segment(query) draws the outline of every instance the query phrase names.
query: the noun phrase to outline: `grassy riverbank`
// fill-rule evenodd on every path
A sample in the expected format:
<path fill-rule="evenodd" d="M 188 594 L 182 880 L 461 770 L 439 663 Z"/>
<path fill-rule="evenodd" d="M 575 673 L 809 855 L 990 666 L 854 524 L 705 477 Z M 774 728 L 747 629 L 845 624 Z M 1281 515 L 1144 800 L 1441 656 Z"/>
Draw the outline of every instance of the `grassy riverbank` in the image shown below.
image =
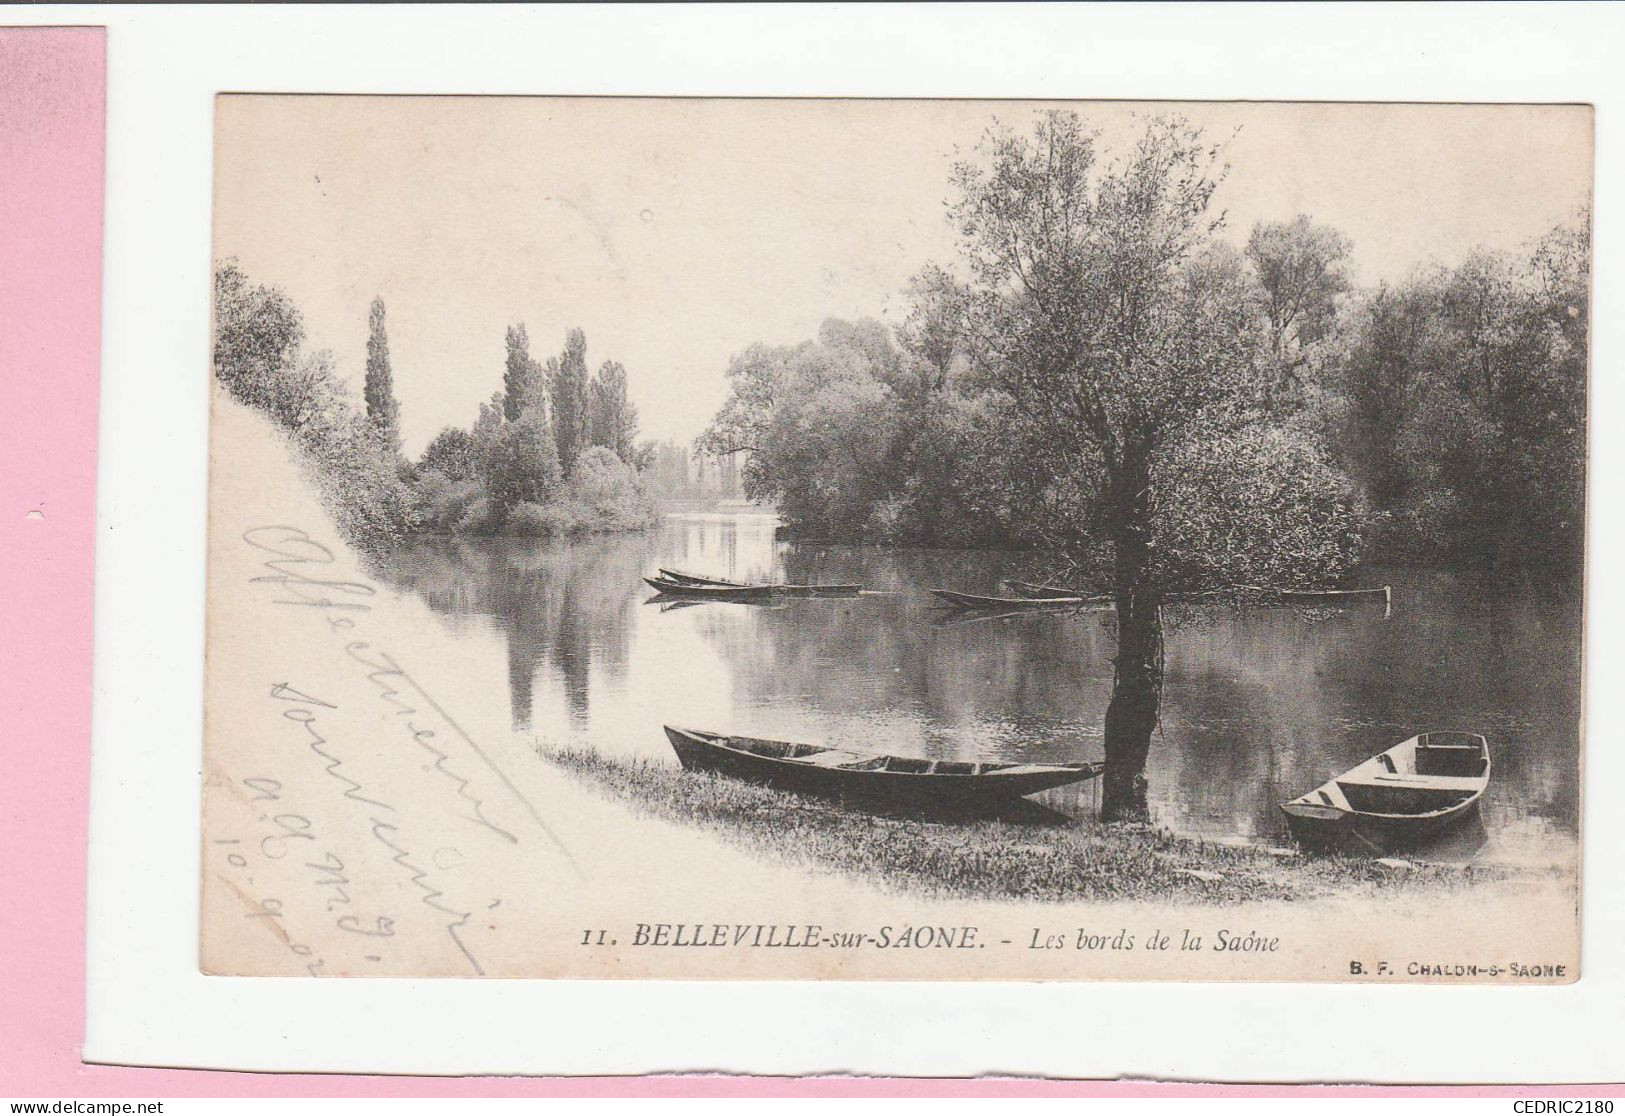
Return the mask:
<path fill-rule="evenodd" d="M 1371 893 L 1467 887 L 1482 881 L 1509 878 L 1509 869 L 1481 866 L 1385 865 L 1362 859 L 1313 857 L 1183 839 L 1150 827 L 1102 826 L 1086 821 L 1028 820 L 933 821 L 878 815 L 734 780 L 693 774 L 647 761 L 608 758 L 590 750 L 542 750 L 541 755 L 586 781 L 594 789 L 664 819 L 720 831 L 752 848 L 820 870 L 854 873 L 882 886 L 940 896 L 1071 901 L 1147 900 L 1223 904 L 1259 900 L 1297 900 Z"/>

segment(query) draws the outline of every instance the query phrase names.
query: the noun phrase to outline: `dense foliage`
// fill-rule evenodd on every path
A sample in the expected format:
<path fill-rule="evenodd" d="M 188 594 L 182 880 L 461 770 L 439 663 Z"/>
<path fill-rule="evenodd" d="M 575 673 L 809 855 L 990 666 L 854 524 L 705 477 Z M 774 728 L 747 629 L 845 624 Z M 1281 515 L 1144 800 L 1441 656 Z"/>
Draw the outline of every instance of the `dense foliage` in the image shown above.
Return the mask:
<path fill-rule="evenodd" d="M 1361 558 L 1577 568 L 1583 537 L 1589 242 L 1585 215 L 1517 255 L 1474 254 L 1454 267 L 1424 270 L 1402 283 L 1357 290 L 1348 277 L 1355 249 L 1343 235 L 1302 215 L 1254 226 L 1241 251 L 1224 242 L 1206 204 L 1219 178 L 1218 152 L 1177 121 L 1153 121 L 1137 149 L 1107 166 L 1076 116 L 1054 114 L 1030 136 L 990 132 L 977 160 L 960 165 L 951 202 L 964 247 L 955 269 L 926 268 L 909 292 L 911 313 L 895 331 L 873 321 L 827 321 L 816 338 L 795 346 L 751 346 L 729 363 L 730 397 L 698 444 L 709 454 L 739 454 L 749 495 L 776 501 L 791 531 L 813 536 L 1042 548 L 1103 589 L 1112 585 L 1113 475 L 1146 496 L 1146 531 L 1157 583 L 1170 590 L 1225 584 L 1321 585 Z"/>
<path fill-rule="evenodd" d="M 819 535 L 1035 547 L 1066 584 L 1112 595 L 1116 605 L 1114 692 L 1104 715 L 1103 818 L 1145 816 L 1145 766 L 1163 689 L 1161 603 L 1178 593 L 1326 587 L 1367 556 L 1542 563 L 1547 571 L 1577 573 L 1582 541 L 1588 244 L 1582 231 L 1556 230 L 1522 260 L 1476 253 L 1458 266 L 1370 292 L 1350 289 L 1348 239 L 1302 215 L 1255 226 L 1241 251 L 1224 240 L 1210 202 L 1225 172 L 1220 151 L 1179 117 L 1150 118 L 1134 147 L 1111 158 L 1073 112 L 1049 112 L 1025 135 L 993 127 L 973 157 L 956 165 L 948 207 L 960 240 L 954 268 L 927 267 L 910 289 L 911 313 L 894 335 L 876 322 L 825 322 L 816 340 L 789 347 L 751 346 L 729 364 L 730 396 L 699 443 L 710 454 L 744 454 L 747 492 L 775 500 L 792 530 Z"/>
<path fill-rule="evenodd" d="M 507 329 L 503 390 L 481 405 L 472 428 L 446 427 L 433 438 L 415 463 L 400 458 L 399 404 L 395 397 L 382 300 L 374 300 L 370 309 L 362 407 L 353 400 L 326 351 L 306 352 L 303 318 L 281 290 L 252 284 L 233 260 L 216 268 L 215 376 L 235 398 L 263 413 L 292 437 L 340 530 L 353 544 L 376 551 L 416 531 L 539 536 L 638 529 L 654 521 L 654 508 L 633 465 L 637 413 L 626 397 L 626 370 L 610 361 L 596 379 L 585 378 L 585 336 L 572 329 L 562 356 L 540 366 L 529 354 L 529 338 L 522 323 Z M 557 440 L 561 433 L 572 439 L 568 467 Z M 565 399 L 565 419 L 559 420 L 560 399 Z"/>
<path fill-rule="evenodd" d="M 282 291 L 251 284 L 234 261 L 227 261 L 215 271 L 215 376 L 235 398 L 268 416 L 293 439 L 337 526 L 349 541 L 370 550 L 387 546 L 412 529 L 415 522 L 413 491 L 400 475 L 396 456 L 365 411 L 357 407 L 334 371 L 329 353 L 304 351 L 305 331 L 301 316 Z"/>
<path fill-rule="evenodd" d="M 1578 570 L 1583 548 L 1589 269 L 1589 228 L 1585 224 L 1554 230 L 1522 257 L 1476 253 L 1455 268 L 1425 271 L 1402 284 L 1367 293 L 1345 309 L 1335 351 L 1324 364 L 1319 419 L 1341 463 L 1388 517 L 1379 540 L 1390 554 L 1462 563 L 1515 562 L 1554 573 Z"/>

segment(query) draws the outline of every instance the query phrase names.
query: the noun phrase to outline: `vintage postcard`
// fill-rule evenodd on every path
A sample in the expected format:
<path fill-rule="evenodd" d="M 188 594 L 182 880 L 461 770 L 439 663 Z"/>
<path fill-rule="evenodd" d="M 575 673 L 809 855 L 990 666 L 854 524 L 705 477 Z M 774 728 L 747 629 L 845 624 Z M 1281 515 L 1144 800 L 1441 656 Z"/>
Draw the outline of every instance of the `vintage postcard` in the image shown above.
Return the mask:
<path fill-rule="evenodd" d="M 216 100 L 212 408 L 200 963 L 205 973 L 262 976 L 1565 983 L 1578 979 L 1592 111 L 1584 106 L 224 95 Z"/>

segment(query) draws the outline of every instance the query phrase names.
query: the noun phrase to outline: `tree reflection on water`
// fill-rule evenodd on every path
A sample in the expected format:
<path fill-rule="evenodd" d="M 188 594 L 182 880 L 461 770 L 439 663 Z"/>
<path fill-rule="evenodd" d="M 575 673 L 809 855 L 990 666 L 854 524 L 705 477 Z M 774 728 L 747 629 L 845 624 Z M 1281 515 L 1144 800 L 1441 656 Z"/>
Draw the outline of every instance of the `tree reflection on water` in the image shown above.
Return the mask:
<path fill-rule="evenodd" d="M 580 739 L 604 750 L 673 762 L 659 727 L 662 721 L 923 757 L 1074 762 L 1103 759 L 1102 722 L 1112 692 L 1115 637 L 1112 611 L 1018 614 L 971 623 L 944 623 L 926 589 L 941 586 L 992 593 L 1000 578 L 1025 573 L 1020 556 L 994 552 L 798 545 L 777 542 L 771 517 L 759 515 L 670 516 L 657 532 L 571 541 L 421 539 L 391 557 L 385 576 L 444 616 L 445 638 L 500 642 L 513 727 L 518 734 Z M 1485 825 L 1498 846 L 1572 845 L 1578 815 L 1579 600 L 1426 571 L 1374 571 L 1368 578 L 1395 584 L 1394 616 L 1359 608 L 1313 612 L 1292 608 L 1164 607 L 1166 681 L 1159 728 L 1147 763 L 1148 803 L 1154 822 L 1193 836 L 1279 841 L 1279 803 L 1420 729 L 1467 728 L 1486 733 L 1494 750 L 1495 776 L 1484 804 Z M 640 580 L 661 565 L 744 580 L 861 581 L 863 597 L 780 601 L 769 607 L 708 602 L 664 609 Z M 1087 784 L 1048 793 L 1038 801 L 1076 816 L 1094 808 L 1098 788 Z"/>

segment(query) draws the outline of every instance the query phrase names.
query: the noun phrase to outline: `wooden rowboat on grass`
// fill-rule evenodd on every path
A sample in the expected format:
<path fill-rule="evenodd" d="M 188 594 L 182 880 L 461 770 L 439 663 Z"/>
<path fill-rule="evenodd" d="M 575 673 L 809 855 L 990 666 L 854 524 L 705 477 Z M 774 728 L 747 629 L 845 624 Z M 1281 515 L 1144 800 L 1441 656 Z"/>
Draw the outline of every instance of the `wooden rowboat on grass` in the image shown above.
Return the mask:
<path fill-rule="evenodd" d="M 838 747 L 777 741 L 667 726 L 663 728 L 685 770 L 710 772 L 808 794 L 906 804 L 940 806 L 971 806 L 1015 800 L 1041 791 L 1098 777 L 1104 766 L 1099 763 L 1058 765 L 923 759 L 869 753 Z"/>
<path fill-rule="evenodd" d="M 1337 776 L 1304 795 L 1282 804 L 1292 836 L 1301 844 L 1316 849 L 1380 853 L 1425 843 L 1474 815 L 1490 778 L 1491 764 L 1487 743 L 1482 735 L 1453 731 L 1424 733 L 1404 741 Z"/>

